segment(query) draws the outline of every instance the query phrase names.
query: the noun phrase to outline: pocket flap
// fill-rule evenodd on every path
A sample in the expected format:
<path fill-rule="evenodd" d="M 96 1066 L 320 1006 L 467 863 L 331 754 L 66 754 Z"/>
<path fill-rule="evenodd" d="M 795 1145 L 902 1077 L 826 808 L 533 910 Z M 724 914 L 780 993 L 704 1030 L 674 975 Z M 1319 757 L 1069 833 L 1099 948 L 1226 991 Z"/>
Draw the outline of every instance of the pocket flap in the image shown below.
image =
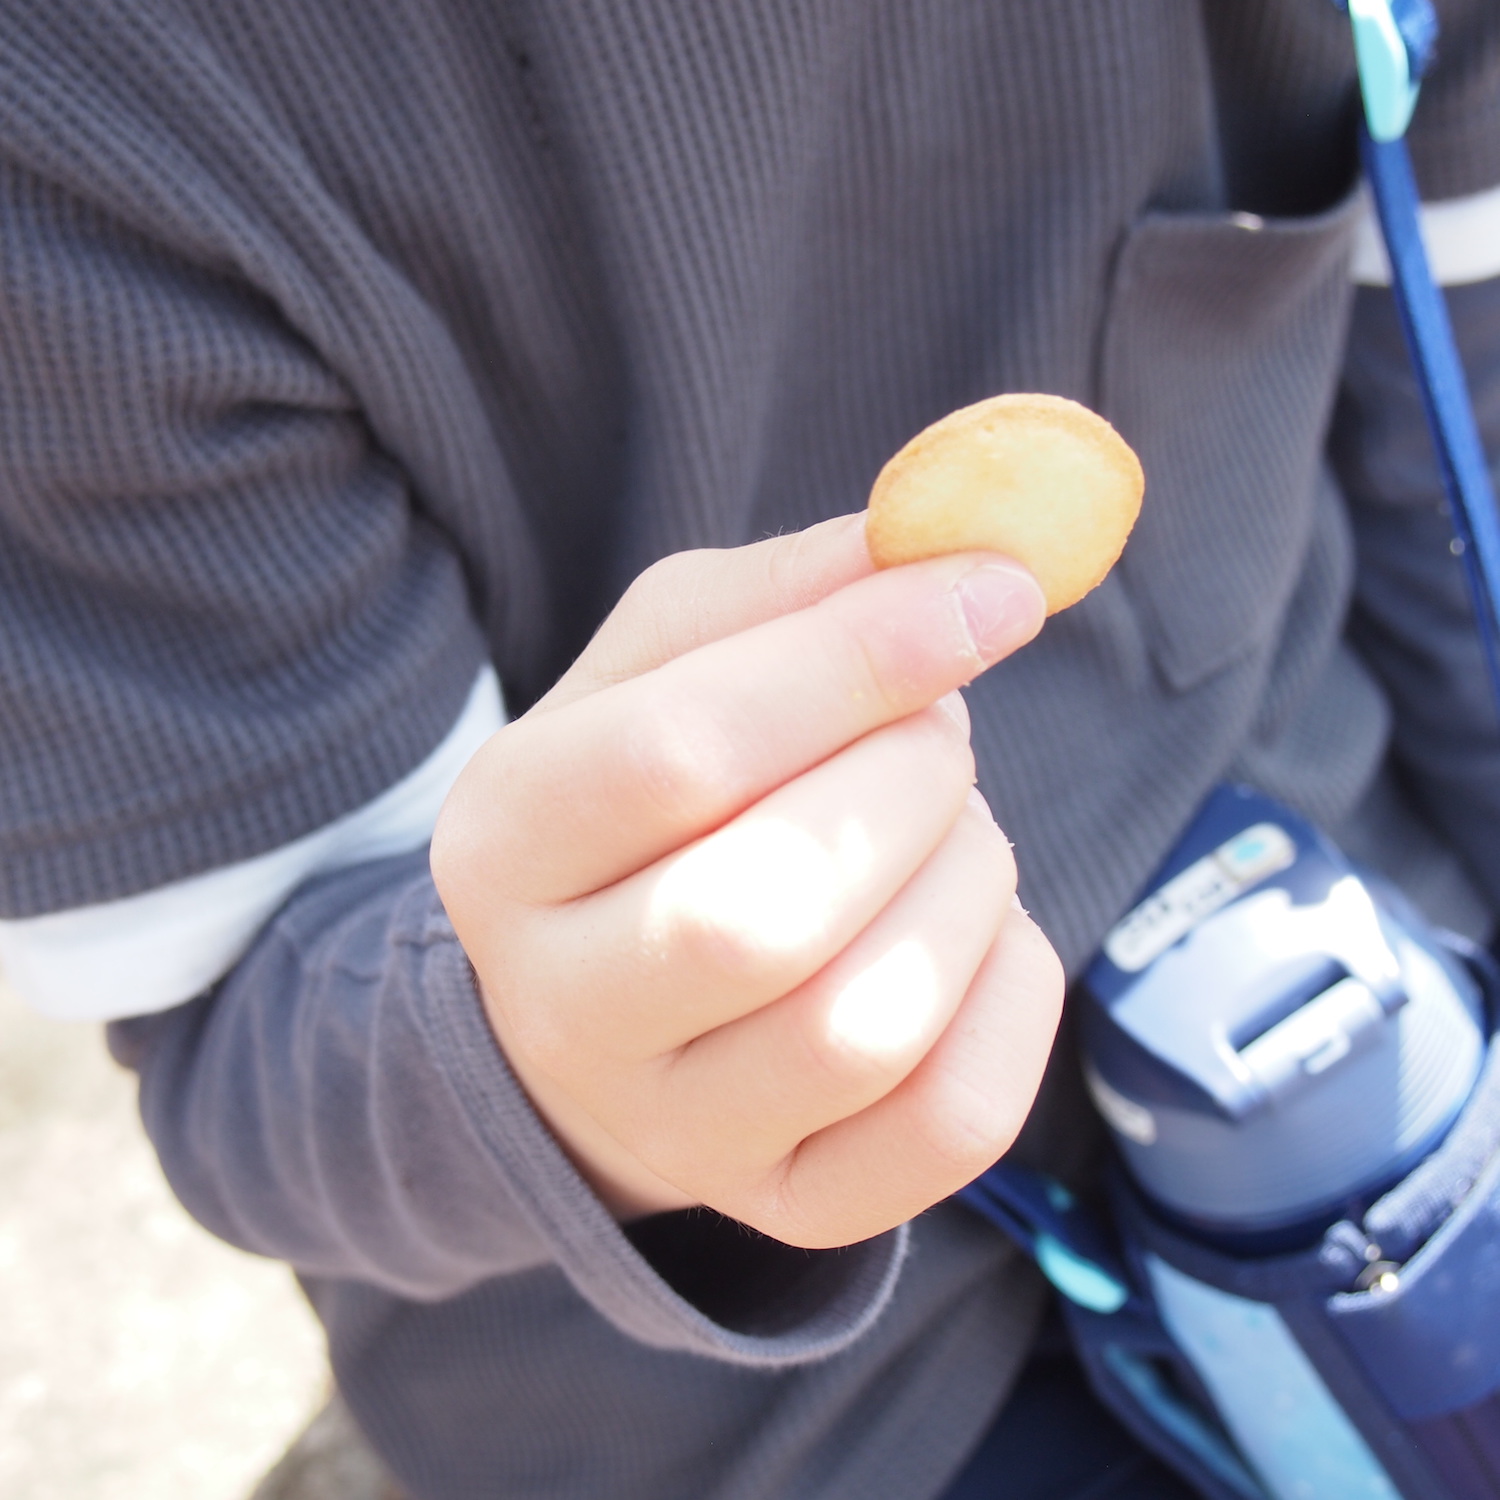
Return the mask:
<path fill-rule="evenodd" d="M 1344 339 L 1350 294 L 1347 265 L 1357 196 L 1352 193 L 1334 209 L 1310 219 L 1264 219 L 1251 215 L 1149 214 L 1135 225 L 1120 252 L 1101 349 L 1100 398 L 1103 411 L 1138 451 L 1148 479 L 1144 506 L 1120 567 L 1155 658 L 1167 681 L 1179 691 L 1191 688 L 1266 639 L 1296 583 L 1312 523 L 1314 490 Z"/>

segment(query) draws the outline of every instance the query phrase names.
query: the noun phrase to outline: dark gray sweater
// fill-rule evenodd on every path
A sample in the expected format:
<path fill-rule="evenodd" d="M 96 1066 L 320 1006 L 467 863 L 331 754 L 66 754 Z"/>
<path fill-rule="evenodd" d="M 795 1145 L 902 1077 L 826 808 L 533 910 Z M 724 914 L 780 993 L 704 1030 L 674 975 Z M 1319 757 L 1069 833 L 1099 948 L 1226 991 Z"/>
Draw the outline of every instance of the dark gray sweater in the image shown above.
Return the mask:
<path fill-rule="evenodd" d="M 997 389 L 1055 390 L 1102 409 L 1142 453 L 1150 488 L 1138 532 L 1112 578 L 970 693 L 983 788 L 1018 848 L 1025 898 L 1075 973 L 1213 783 L 1237 775 L 1311 813 L 1449 919 L 1483 927 L 1500 896 L 1500 744 L 1387 299 L 1347 288 L 1355 96 L 1347 23 L 1326 0 L 359 0 L 0 0 L 0 915 L 23 916 L 130 893 L 271 849 L 366 802 L 416 764 L 451 725 L 481 659 L 495 661 L 514 709 L 544 690 L 641 566 L 679 547 L 733 544 L 859 506 L 881 461 L 926 420 Z M 480 1017 L 468 969 L 419 860 L 337 876 L 300 892 L 211 996 L 114 1031 L 173 1184 L 200 1219 L 234 1242 L 290 1260 L 309 1280 L 351 1406 L 416 1497 L 934 1497 L 994 1412 L 1022 1355 L 1039 1293 L 1002 1240 L 954 1208 L 845 1253 L 796 1253 L 697 1215 L 617 1228 L 580 1183 L 518 1092 Z M 1500 11 L 1487 0 L 1452 0 L 1413 139 L 1425 194 L 1443 199 L 1500 184 Z M 1082 1170 L 1089 1134 L 1063 1051 L 1023 1148 L 1063 1172 Z M 1500 450 L 1500 287 L 1455 294 L 1492 451 Z"/>

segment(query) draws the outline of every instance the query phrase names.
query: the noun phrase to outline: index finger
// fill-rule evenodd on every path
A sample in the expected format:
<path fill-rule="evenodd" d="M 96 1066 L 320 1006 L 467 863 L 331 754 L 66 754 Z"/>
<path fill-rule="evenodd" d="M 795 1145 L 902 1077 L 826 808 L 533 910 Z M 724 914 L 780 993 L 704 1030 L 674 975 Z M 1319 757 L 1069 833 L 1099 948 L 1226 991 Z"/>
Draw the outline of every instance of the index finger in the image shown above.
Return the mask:
<path fill-rule="evenodd" d="M 567 900 L 606 886 L 717 827 L 780 785 L 876 728 L 924 709 L 1033 637 L 1042 624 L 1045 602 L 1032 576 L 1011 560 L 981 553 L 932 559 L 860 579 L 812 606 L 705 646 L 550 713 L 522 718 L 493 738 L 476 756 L 449 805 L 460 825 L 488 830 L 472 847 L 483 868 L 471 872 L 492 888 L 533 904 Z"/>
<path fill-rule="evenodd" d="M 550 712 L 602 688 L 647 671 L 699 647 L 811 605 L 874 570 L 865 541 L 865 516 L 862 511 L 821 522 L 800 531 L 733 548 L 698 550 L 666 556 L 639 576 L 572 666 L 531 712 Z"/>

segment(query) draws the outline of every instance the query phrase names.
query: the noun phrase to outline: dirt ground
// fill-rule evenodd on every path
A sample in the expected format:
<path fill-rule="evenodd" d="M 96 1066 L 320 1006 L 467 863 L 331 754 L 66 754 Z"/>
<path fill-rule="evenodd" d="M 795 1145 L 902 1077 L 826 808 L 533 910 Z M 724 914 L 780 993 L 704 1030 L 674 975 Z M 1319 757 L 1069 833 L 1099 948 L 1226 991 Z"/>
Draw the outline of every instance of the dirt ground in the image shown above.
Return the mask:
<path fill-rule="evenodd" d="M 108 1059 L 99 1027 L 55 1024 L 28 1013 L 0 986 L 0 1306 L 0 1494 L 11 1500 L 243 1500 L 328 1395 L 321 1335 L 286 1268 L 232 1250 L 198 1228 L 172 1198 L 137 1120 L 133 1079 Z"/>

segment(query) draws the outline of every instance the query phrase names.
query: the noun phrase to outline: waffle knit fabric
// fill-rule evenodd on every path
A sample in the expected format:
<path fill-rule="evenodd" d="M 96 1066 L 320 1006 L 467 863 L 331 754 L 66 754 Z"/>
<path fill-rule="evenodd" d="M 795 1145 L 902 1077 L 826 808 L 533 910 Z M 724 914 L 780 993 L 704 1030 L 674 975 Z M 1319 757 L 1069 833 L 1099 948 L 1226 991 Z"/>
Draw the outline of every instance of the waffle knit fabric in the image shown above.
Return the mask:
<path fill-rule="evenodd" d="M 1500 742 L 1387 297 L 1348 287 L 1356 96 L 1347 21 L 1323 0 L 746 0 L 733 6 L 658 0 L 5 0 L 0 29 L 0 915 L 25 916 L 124 895 L 272 849 L 376 797 L 440 741 L 486 657 L 520 709 L 565 667 L 637 571 L 671 550 L 734 545 L 860 506 L 884 457 L 938 414 L 999 390 L 1052 390 L 1103 410 L 1142 454 L 1150 489 L 1137 534 L 1112 578 L 969 693 L 983 790 L 1018 849 L 1025 900 L 1075 974 L 1214 783 L 1238 776 L 1323 822 L 1439 914 L 1481 928 L 1500 901 Z M 219 1234 L 297 1266 L 315 1298 L 349 1405 L 414 1497 L 932 1498 L 991 1419 L 1024 1353 L 1041 1294 L 1004 1242 L 954 1208 L 849 1251 L 802 1254 L 690 1213 L 619 1229 L 582 1185 L 507 1073 L 420 858 L 334 876 L 299 893 L 212 995 L 114 1030 L 116 1053 L 141 1071 L 143 1111 L 178 1193 Z M 1425 196 L 1451 198 L 1500 184 L 1500 12 L 1486 0 L 1447 0 L 1443 49 L 1412 133 Z M 1488 440 L 1500 452 L 1500 294 L 1487 282 L 1454 295 Z M 1063 1051 L 1021 1149 L 1064 1173 L 1081 1168 L 1089 1133 Z"/>

